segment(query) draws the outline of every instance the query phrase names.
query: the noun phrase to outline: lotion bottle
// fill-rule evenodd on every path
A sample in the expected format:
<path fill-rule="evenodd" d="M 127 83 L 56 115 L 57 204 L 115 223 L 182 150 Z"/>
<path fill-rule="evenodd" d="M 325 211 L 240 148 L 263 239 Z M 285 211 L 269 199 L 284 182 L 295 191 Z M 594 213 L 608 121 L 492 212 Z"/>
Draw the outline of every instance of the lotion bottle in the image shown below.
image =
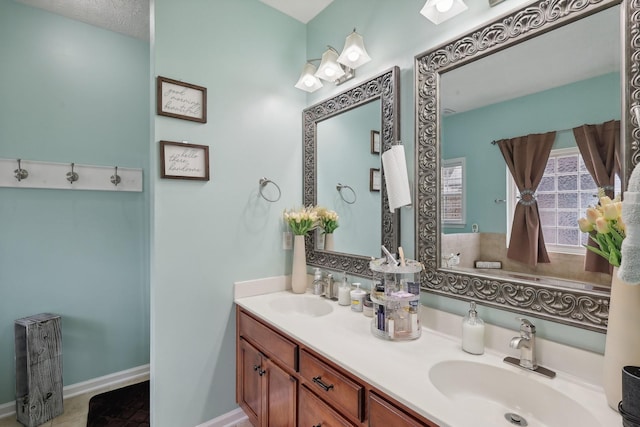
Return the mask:
<path fill-rule="evenodd" d="M 470 310 L 463 320 L 462 329 L 462 349 L 467 353 L 479 355 L 484 353 L 484 321 L 478 317 L 476 309 L 476 303 L 472 301 L 470 305 Z"/>
<path fill-rule="evenodd" d="M 350 293 L 351 309 L 352 311 L 361 312 L 363 311 L 363 305 L 364 297 L 366 294 L 365 290 L 360 289 L 360 283 L 354 283 L 357 289 L 352 290 Z"/>
<path fill-rule="evenodd" d="M 338 304 L 344 306 L 348 306 L 351 304 L 350 293 L 351 289 L 348 281 L 346 272 L 344 272 L 343 279 L 342 283 L 338 290 Z"/>

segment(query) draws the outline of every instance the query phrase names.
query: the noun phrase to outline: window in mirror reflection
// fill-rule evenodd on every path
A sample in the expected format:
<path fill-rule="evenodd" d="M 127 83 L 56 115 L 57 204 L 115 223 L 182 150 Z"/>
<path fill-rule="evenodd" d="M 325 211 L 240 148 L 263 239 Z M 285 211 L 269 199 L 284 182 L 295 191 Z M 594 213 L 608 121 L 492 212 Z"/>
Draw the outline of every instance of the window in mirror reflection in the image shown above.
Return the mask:
<path fill-rule="evenodd" d="M 465 226 L 466 222 L 465 177 L 465 158 L 454 158 L 452 159 L 443 160 L 441 169 L 442 195 L 441 205 L 442 211 L 441 216 L 443 224 L 450 226 Z"/>
<path fill-rule="evenodd" d="M 578 220 L 589 206 L 595 206 L 598 202 L 598 187 L 586 167 L 577 147 L 552 150 L 546 165 L 543 177 L 536 191 L 536 198 L 546 247 L 549 252 L 584 254 L 585 250 L 583 246 L 588 243 L 588 234 L 580 232 L 578 225 Z M 507 183 L 507 207 L 508 225 L 512 223 L 518 192 L 514 181 L 510 178 Z M 615 195 L 620 194 L 621 185 L 620 180 L 616 175 L 614 187 Z M 507 235 L 508 244 L 511 230 L 510 226 Z"/>

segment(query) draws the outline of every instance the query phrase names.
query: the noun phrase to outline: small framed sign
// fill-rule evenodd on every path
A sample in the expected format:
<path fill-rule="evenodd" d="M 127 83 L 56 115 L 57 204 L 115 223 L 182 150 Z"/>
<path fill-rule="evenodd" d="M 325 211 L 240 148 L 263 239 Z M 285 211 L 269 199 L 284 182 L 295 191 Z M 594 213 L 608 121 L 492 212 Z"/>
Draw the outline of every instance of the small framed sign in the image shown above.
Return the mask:
<path fill-rule="evenodd" d="M 207 123 L 207 88 L 159 76 L 157 78 L 157 114 L 160 115 L 203 123 Z"/>
<path fill-rule="evenodd" d="M 371 130 L 371 154 L 380 154 L 380 132 L 375 130 Z"/>
<path fill-rule="evenodd" d="M 381 179 L 380 169 L 378 168 L 370 168 L 370 191 L 380 191 Z"/>
<path fill-rule="evenodd" d="M 160 141 L 161 178 L 209 181 L 210 177 L 209 172 L 209 146 L 201 145 L 167 141 Z"/>

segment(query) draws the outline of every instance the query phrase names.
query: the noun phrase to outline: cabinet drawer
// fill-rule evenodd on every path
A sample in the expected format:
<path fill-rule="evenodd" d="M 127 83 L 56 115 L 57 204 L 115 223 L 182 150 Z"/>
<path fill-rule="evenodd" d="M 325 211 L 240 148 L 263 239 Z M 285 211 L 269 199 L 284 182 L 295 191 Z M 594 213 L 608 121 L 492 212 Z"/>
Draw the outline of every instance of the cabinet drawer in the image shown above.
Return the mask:
<path fill-rule="evenodd" d="M 420 421 L 404 412 L 401 408 L 370 391 L 369 396 L 369 427 L 387 427 L 391 426 L 398 427 L 437 427 L 437 425 L 429 422 Z"/>
<path fill-rule="evenodd" d="M 319 398 L 304 385 L 300 386 L 299 403 L 299 414 L 298 427 L 315 427 L 319 426 L 326 427 L 340 426 L 349 427 L 354 427 L 351 423 L 346 420 Z"/>
<path fill-rule="evenodd" d="M 241 311 L 240 310 L 238 318 L 239 335 L 250 341 L 259 347 L 272 359 L 278 360 L 281 364 L 294 370 L 297 370 L 298 354 L 298 345 Z"/>
<path fill-rule="evenodd" d="M 363 420 L 363 410 L 364 390 L 363 386 L 353 381 L 311 354 L 304 350 L 300 350 L 300 373 L 302 377 L 310 383 L 310 387 L 326 400 L 343 410 L 348 414 L 361 421 Z"/>

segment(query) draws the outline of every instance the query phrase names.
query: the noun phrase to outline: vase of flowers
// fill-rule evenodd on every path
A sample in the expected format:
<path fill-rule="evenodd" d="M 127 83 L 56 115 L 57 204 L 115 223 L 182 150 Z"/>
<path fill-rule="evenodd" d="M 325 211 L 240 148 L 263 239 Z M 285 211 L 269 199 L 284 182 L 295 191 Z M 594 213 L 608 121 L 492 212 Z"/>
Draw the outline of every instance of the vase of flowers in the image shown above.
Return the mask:
<path fill-rule="evenodd" d="M 316 211 L 318 218 L 318 227 L 323 230 L 324 238 L 324 250 L 329 251 L 334 251 L 334 243 L 333 234 L 335 230 L 339 227 L 338 221 L 339 217 L 335 211 L 326 209 L 326 208 L 320 206 L 316 206 Z"/>
<path fill-rule="evenodd" d="M 307 276 L 305 238 L 307 234 L 317 226 L 318 219 L 316 211 L 312 208 L 303 207 L 301 210 L 285 210 L 284 215 L 284 219 L 290 228 L 294 235 L 293 257 L 291 281 L 292 285 L 292 291 L 295 293 L 305 293 L 307 288 Z"/>
<path fill-rule="evenodd" d="M 623 214 L 625 210 L 634 211 L 630 205 L 628 210 L 618 197 L 612 200 L 601 193 L 600 200 L 598 206 L 587 208 L 586 217 L 579 220 L 579 224 L 581 231 L 590 233 L 589 237 L 596 243 L 598 247 L 586 246 L 590 250 L 607 259 L 613 267 L 606 340 L 605 345 L 603 386 L 609 406 L 617 410 L 622 397 L 622 370 L 625 365 L 640 365 L 640 334 L 637 330 L 637 325 L 640 325 L 640 286 L 636 283 L 629 283 L 619 278 L 619 271 L 623 257 L 623 242 L 626 237 L 626 224 L 627 215 Z"/>

